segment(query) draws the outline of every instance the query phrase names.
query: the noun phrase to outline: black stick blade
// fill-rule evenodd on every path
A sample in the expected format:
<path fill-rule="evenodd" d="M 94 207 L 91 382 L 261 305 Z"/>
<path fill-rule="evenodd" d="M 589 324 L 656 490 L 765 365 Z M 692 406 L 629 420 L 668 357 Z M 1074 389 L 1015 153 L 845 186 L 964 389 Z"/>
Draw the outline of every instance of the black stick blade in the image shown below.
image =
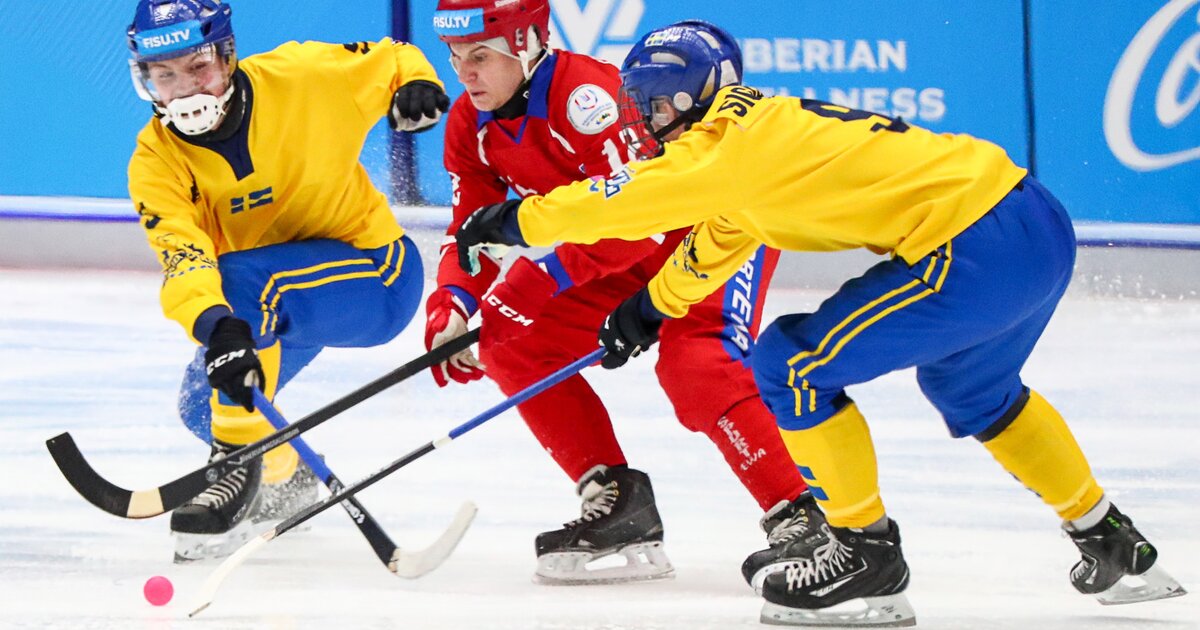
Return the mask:
<path fill-rule="evenodd" d="M 70 433 L 63 433 L 46 441 L 47 447 L 60 471 L 73 488 L 88 501 L 97 507 L 111 514 L 126 518 L 146 518 L 164 513 L 159 489 L 135 492 L 116 486 L 98 474 L 91 466 L 76 445 Z"/>

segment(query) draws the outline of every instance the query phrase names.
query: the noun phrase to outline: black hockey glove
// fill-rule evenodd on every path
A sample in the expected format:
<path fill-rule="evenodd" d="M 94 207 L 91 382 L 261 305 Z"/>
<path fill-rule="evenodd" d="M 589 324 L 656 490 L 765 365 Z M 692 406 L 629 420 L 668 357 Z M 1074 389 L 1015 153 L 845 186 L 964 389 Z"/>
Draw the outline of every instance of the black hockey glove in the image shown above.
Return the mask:
<path fill-rule="evenodd" d="M 450 101 L 443 89 L 431 81 L 417 80 L 402 85 L 394 94 L 388 114 L 388 118 L 392 128 L 397 131 L 415 133 L 430 129 L 437 123 L 443 113 L 449 110 Z"/>
<path fill-rule="evenodd" d="M 607 349 L 607 353 L 601 358 L 601 365 L 606 369 L 615 369 L 625 364 L 630 357 L 636 357 L 658 340 L 658 332 L 666 316 L 661 313 L 652 305 L 647 288 L 643 288 L 635 294 L 621 303 L 605 320 L 599 332 L 599 344 Z"/>
<path fill-rule="evenodd" d="M 488 247 L 495 253 L 502 256 L 510 245 L 528 246 L 520 233 L 517 215 L 521 200 L 509 200 L 501 203 L 482 207 L 467 217 L 455 233 L 455 237 L 460 268 L 473 276 L 479 273 L 480 269 L 479 257 L 480 249 Z M 496 245 L 501 246 L 498 253 Z"/>
<path fill-rule="evenodd" d="M 256 387 L 261 390 L 265 379 L 249 324 L 243 320 L 230 316 L 223 318 L 217 323 L 209 340 L 204 359 L 209 383 L 248 411 L 254 411 L 252 388 Z"/>

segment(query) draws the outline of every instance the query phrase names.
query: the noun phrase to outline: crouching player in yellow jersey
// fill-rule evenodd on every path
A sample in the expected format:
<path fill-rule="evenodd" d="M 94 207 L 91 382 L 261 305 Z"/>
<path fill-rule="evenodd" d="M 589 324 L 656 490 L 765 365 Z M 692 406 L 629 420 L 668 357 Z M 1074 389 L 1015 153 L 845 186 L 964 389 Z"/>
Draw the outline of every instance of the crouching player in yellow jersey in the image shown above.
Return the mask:
<path fill-rule="evenodd" d="M 229 6 L 216 0 L 139 0 L 128 34 L 134 83 L 141 97 L 153 102 L 155 116 L 140 133 L 129 167 L 130 192 L 151 246 L 165 271 L 160 297 L 164 313 L 203 346 L 187 372 L 180 397 L 180 413 L 193 432 L 212 443 L 212 458 L 271 433 L 274 427 L 253 407 L 252 388 L 260 388 L 269 400 L 325 347 L 366 347 L 388 342 L 410 322 L 422 293 L 423 271 L 418 251 L 395 220 L 384 195 L 374 188 L 358 158 L 369 131 L 386 113 L 397 131 L 418 131 L 433 125 L 450 104 L 430 64 L 415 46 L 388 40 L 355 44 L 287 43 L 270 52 L 237 60 Z M 311 472 L 297 470 L 297 452 L 286 444 L 226 476 L 171 515 L 171 530 L 177 534 L 177 561 L 227 553 L 249 534 L 252 520 L 286 517 L 299 501 L 316 500 Z M 267 505 L 272 496 L 292 505 Z M 300 494 L 271 491 L 281 485 Z"/>
<path fill-rule="evenodd" d="M 1001 465 L 1053 508 L 1083 556 L 1069 574 L 1075 588 L 1111 604 L 1183 595 L 1180 585 L 1156 565 L 1156 550 L 1106 497 L 1059 412 L 1021 380 L 1020 371 L 1068 285 L 1076 251 L 1071 221 L 1057 199 L 994 145 L 965 135 L 935 134 L 897 120 L 825 103 L 784 97 L 769 98 L 732 80 L 720 61 L 720 42 L 685 24 L 648 33 L 631 51 L 620 75 L 634 120 L 653 132 L 641 146 L 667 145 L 664 152 L 603 181 L 585 181 L 538 196 L 486 207 L 468 218 L 457 234 L 461 264 L 470 267 L 471 249 L 485 243 L 548 245 L 558 240 L 587 244 L 603 238 L 635 239 L 692 224 L 693 231 L 649 285 L 610 314 L 600 335 L 612 368 L 653 343 L 662 320 L 678 317 L 730 278 L 760 245 L 806 252 L 864 248 L 894 256 L 845 284 L 813 313 L 783 316 L 761 334 L 752 357 L 756 380 L 793 458 L 829 520 L 828 534 L 802 539 L 790 547 L 791 567 L 766 579 L 763 621 L 783 624 L 910 625 L 916 621 L 904 595 L 909 578 L 896 523 L 887 517 L 880 495 L 873 446 L 865 420 L 844 389 L 896 370 L 915 367 L 922 391 L 941 413 L 952 435 L 979 439 Z M 827 609 L 852 600 L 860 606 L 834 613 Z"/>

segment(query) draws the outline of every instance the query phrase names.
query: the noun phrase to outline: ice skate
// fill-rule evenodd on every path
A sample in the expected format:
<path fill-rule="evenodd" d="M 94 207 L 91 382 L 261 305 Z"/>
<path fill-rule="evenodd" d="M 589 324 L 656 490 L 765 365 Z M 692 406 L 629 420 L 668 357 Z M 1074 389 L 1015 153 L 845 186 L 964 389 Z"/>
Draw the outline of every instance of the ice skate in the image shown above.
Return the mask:
<path fill-rule="evenodd" d="M 231 553 L 255 534 L 256 523 L 249 516 L 257 507 L 261 499 L 259 488 L 262 473 L 261 458 L 257 458 L 227 473 L 204 491 L 172 513 L 170 526 L 176 540 L 175 562 L 179 563 L 223 557 Z M 223 458 L 238 447 L 214 440 L 210 462 Z"/>
<path fill-rule="evenodd" d="M 1157 551 L 1132 524 L 1131 520 L 1111 504 L 1103 519 L 1094 526 L 1082 531 L 1075 531 L 1069 525 L 1063 526 L 1082 554 L 1082 559 L 1071 569 L 1070 578 L 1073 585 L 1080 593 L 1094 596 L 1102 604 L 1108 605 L 1133 603 L 1182 596 L 1187 592 L 1179 583 L 1156 563 Z"/>
<path fill-rule="evenodd" d="M 747 583 L 761 596 L 763 581 L 767 575 L 783 570 L 789 562 L 787 556 L 792 546 L 804 544 L 810 535 L 822 536 L 821 526 L 827 521 L 809 492 L 807 490 L 792 502 L 782 501 L 767 512 L 760 521 L 760 526 L 767 535 L 768 548 L 757 551 L 748 556 L 742 566 L 742 573 Z"/>
<path fill-rule="evenodd" d="M 804 537 L 804 542 L 790 546 L 787 567 L 764 578 L 762 593 L 765 600 L 760 619 L 763 623 L 779 625 L 862 627 L 903 627 L 916 625 L 915 615 L 904 594 L 909 580 L 909 571 L 901 553 L 898 526 L 889 520 L 887 533 L 875 534 L 821 524 L 821 534 Z"/>
<path fill-rule="evenodd" d="M 540 583 L 561 585 L 614 583 L 665 578 L 673 575 L 673 568 L 663 550 L 663 530 L 649 479 L 644 473 L 624 466 L 607 467 L 597 466 L 584 475 L 579 484 L 578 492 L 583 501 L 580 518 L 565 524 L 562 529 L 541 533 L 536 540 L 538 564 L 534 580 Z"/>

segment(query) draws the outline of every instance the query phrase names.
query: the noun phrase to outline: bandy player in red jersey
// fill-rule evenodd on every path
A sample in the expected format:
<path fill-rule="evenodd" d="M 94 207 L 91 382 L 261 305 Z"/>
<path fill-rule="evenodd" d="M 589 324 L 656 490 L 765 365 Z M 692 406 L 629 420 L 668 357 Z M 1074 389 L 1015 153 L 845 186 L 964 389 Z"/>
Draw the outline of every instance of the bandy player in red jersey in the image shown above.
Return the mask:
<path fill-rule="evenodd" d="M 492 287 L 500 272 L 499 260 L 483 258 L 481 273 L 471 276 L 460 269 L 453 234 L 475 208 L 504 201 L 510 189 L 522 197 L 590 177 L 600 179 L 620 169 L 630 154 L 619 133 L 617 101 L 620 80 L 616 68 L 597 59 L 546 47 L 550 14 L 546 0 L 440 0 L 433 21 L 440 39 L 450 46 L 452 64 L 465 91 L 451 107 L 446 129 L 444 163 L 453 184 L 453 215 L 438 271 L 438 286 L 427 301 L 426 345 L 431 349 L 465 333 L 471 314 L 483 310 L 479 361 L 468 350 L 433 369 L 438 386 L 490 376 L 506 394 L 513 394 L 596 348 L 597 333 L 606 315 L 625 298 L 641 289 L 664 263 L 688 230 L 635 242 L 609 240 L 590 245 L 561 244 L 541 259 L 517 258 L 501 282 Z M 662 325 L 657 376 L 684 427 L 707 435 L 766 513 L 761 520 L 770 547 L 752 554 L 742 567 L 745 578 L 758 589 L 765 575 L 782 567 L 774 561 L 792 541 L 818 526 L 822 516 L 783 446 L 773 417 L 760 400 L 747 360 L 758 326 L 767 282 L 778 260 L 778 251 L 762 249 L 727 286 L 679 319 Z M 518 407 L 538 441 L 575 482 L 583 504 L 580 518 L 536 537 L 537 580 L 549 583 L 594 583 L 665 577 L 674 571 L 662 550 L 663 530 L 648 475 L 627 465 L 604 404 L 582 376 L 577 375 Z M 626 557 L 627 566 L 588 569 L 592 561 L 616 553 Z"/>

